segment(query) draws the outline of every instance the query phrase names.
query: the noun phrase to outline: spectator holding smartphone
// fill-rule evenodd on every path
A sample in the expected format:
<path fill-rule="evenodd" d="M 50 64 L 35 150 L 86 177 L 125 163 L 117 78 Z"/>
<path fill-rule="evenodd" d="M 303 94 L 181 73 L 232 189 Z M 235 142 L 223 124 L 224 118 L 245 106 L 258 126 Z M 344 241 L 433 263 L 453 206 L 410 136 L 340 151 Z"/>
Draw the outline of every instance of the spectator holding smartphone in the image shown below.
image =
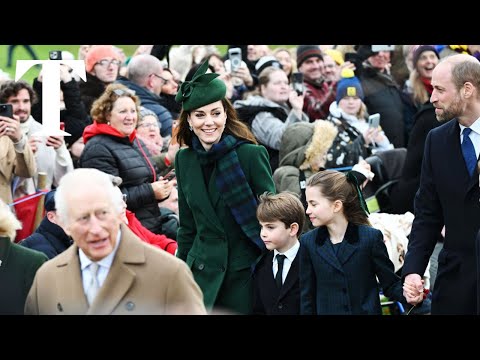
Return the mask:
<path fill-rule="evenodd" d="M 0 154 L 2 154 L 2 159 L 0 163 L 0 199 L 7 204 L 12 203 L 12 184 L 16 176 L 27 178 L 33 177 L 36 173 L 36 165 L 34 155 L 27 138 L 21 130 L 19 120 L 12 115 L 4 113 L 0 116 Z"/>
<path fill-rule="evenodd" d="M 330 105 L 330 111 L 329 120 L 339 125 L 339 129 L 343 129 L 353 141 L 361 134 L 363 141 L 363 146 L 368 148 L 369 153 L 384 150 L 392 149 L 393 147 L 378 123 L 373 126 L 367 122 L 368 115 L 368 111 L 364 101 L 364 93 L 362 85 L 352 70 L 347 68 L 342 71 L 342 77 L 337 86 L 336 101 Z M 355 163 L 359 159 L 354 159 Z"/>
<path fill-rule="evenodd" d="M 13 114 L 19 118 L 20 122 L 20 127 L 24 135 L 26 135 L 31 146 L 36 148 L 35 157 L 37 172 L 33 178 L 18 178 L 13 187 L 14 198 L 29 194 L 34 194 L 38 183 L 37 176 L 38 172 L 42 172 L 46 173 L 46 182 L 45 189 L 49 190 L 54 186 L 58 186 L 59 180 L 67 173 L 73 170 L 73 163 L 64 141 L 63 136 L 35 136 L 34 134 L 42 130 L 42 125 L 34 119 L 31 113 L 32 104 L 37 101 L 37 97 L 32 87 L 26 81 L 21 80 L 17 82 L 13 81 L 4 82 L 0 87 L 0 103 L 8 103 L 13 105 Z"/>

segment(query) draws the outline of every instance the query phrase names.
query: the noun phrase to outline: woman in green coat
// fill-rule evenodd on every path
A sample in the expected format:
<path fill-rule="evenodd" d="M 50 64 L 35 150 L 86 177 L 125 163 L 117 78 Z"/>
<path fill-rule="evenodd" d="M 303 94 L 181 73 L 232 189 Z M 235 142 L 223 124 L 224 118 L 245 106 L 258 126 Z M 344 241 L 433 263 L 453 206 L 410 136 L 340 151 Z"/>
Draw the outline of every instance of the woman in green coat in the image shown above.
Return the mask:
<path fill-rule="evenodd" d="M 13 242 L 17 230 L 21 228 L 21 224 L 3 201 L 0 199 L 0 315 L 23 315 L 25 302 L 36 273 L 39 267 L 48 260 L 47 256 L 41 252 L 18 245 Z"/>
<path fill-rule="evenodd" d="M 267 150 L 258 144 L 246 125 L 239 120 L 231 103 L 225 98 L 226 87 L 223 81 L 217 78 L 219 74 L 207 73 L 208 62 L 204 62 L 192 79 L 182 84 L 175 100 L 182 103 L 177 140 L 180 144 L 189 146 L 177 152 L 175 163 L 177 177 L 180 224 L 177 235 L 178 250 L 177 256 L 187 262 L 203 292 L 205 305 L 212 313 L 250 314 L 252 310 L 253 288 L 251 270 L 256 261 L 266 250 L 260 235 L 260 227 L 255 214 L 259 195 L 265 192 L 275 192 Z"/>

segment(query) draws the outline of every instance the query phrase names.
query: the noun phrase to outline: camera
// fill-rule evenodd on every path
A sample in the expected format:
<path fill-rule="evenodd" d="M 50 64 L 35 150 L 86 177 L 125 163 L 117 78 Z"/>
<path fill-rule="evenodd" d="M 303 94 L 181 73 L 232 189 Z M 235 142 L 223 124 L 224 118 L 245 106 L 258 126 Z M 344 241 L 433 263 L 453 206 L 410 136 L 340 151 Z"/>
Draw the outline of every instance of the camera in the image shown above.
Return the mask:
<path fill-rule="evenodd" d="M 62 51 L 56 50 L 54 51 L 49 51 L 49 59 L 52 60 L 62 60 Z"/>
<path fill-rule="evenodd" d="M 299 72 L 294 72 L 296 73 L 292 73 L 292 85 L 293 89 L 297 92 L 298 95 L 303 95 L 304 91 L 304 77 L 303 73 Z"/>
<path fill-rule="evenodd" d="M 240 68 L 242 61 L 242 52 L 241 48 L 232 48 L 228 50 L 228 52 L 231 68 L 231 72 L 235 72 Z"/>

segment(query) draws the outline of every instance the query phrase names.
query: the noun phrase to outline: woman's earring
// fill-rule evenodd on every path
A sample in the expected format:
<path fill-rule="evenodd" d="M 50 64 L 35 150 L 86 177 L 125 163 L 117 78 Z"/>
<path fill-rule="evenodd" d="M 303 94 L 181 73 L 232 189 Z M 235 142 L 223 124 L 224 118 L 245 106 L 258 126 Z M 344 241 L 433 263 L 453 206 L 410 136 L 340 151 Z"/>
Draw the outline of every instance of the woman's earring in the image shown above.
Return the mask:
<path fill-rule="evenodd" d="M 189 130 L 192 131 L 193 131 L 193 129 L 191 125 L 189 125 Z"/>
<path fill-rule="evenodd" d="M 109 122 L 108 120 L 107 125 L 110 125 L 110 121 Z"/>

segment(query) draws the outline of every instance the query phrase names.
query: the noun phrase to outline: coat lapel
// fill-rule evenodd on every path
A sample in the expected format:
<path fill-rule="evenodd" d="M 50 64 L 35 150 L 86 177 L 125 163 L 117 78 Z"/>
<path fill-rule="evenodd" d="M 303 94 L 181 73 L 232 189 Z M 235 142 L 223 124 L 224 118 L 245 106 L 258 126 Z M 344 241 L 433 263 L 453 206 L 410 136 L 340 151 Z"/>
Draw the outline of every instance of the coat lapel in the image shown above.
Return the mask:
<path fill-rule="evenodd" d="M 299 254 L 297 253 L 293 262 L 292 263 L 284 283 L 280 291 L 279 298 L 281 298 L 287 294 L 290 289 L 299 281 Z"/>
<path fill-rule="evenodd" d="M 319 256 L 332 266 L 338 270 L 343 273 L 343 269 L 328 239 L 328 232 L 326 227 L 320 227 L 317 236 L 316 242 L 320 245 L 316 249 Z"/>
<path fill-rule="evenodd" d="M 212 225 L 216 227 L 219 231 L 223 233 L 224 229 L 217 216 L 214 210 L 213 203 L 211 196 L 213 196 L 217 201 L 220 196 L 217 189 L 215 184 L 214 177 L 216 171 L 213 172 L 209 184 L 208 189 L 203 179 L 202 170 L 199 162 L 195 153 L 192 152 L 190 159 L 190 166 L 187 168 L 191 169 L 191 174 L 199 174 L 199 179 L 196 181 L 194 191 L 196 197 L 198 197 L 198 202 L 202 204 L 202 211 L 206 214 L 206 218 L 210 221 Z"/>
<path fill-rule="evenodd" d="M 59 297 L 57 305 L 57 309 L 63 313 L 72 315 L 86 314 L 88 309 L 88 303 L 84 291 L 82 281 L 81 269 L 77 246 L 73 245 L 65 251 L 69 256 L 66 257 L 66 262 L 57 264 L 58 270 L 58 275 L 59 279 L 58 286 L 58 291 Z"/>
<path fill-rule="evenodd" d="M 136 275 L 133 269 L 126 264 L 142 264 L 146 262 L 144 249 L 137 239 L 134 238 L 131 232 L 123 223 L 121 226 L 121 241 L 111 267 L 104 283 L 100 289 L 94 301 L 86 314 L 108 315 L 112 313 L 127 293 L 134 283 Z"/>
<path fill-rule="evenodd" d="M 338 252 L 337 257 L 339 261 L 343 266 L 357 249 L 358 245 L 359 234 L 359 230 L 358 226 L 352 225 L 354 224 L 349 223 L 345 234 L 343 242 L 344 242 Z"/>

